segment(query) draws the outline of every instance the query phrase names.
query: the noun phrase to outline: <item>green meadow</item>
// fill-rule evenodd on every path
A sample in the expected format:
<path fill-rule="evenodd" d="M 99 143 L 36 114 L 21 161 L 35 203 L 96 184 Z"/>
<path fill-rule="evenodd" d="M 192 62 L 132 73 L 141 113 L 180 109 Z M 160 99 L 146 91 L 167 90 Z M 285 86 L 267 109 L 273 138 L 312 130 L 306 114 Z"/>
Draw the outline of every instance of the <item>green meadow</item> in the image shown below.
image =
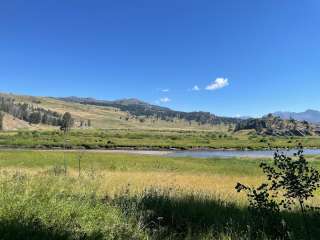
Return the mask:
<path fill-rule="evenodd" d="M 0 134 L 0 146 L 6 147 L 23 148 L 46 148 L 50 149 L 55 148 L 70 148 L 101 149 L 124 148 L 147 149 L 167 149 L 171 148 L 184 149 L 195 149 L 199 148 L 216 149 L 257 149 L 294 147 L 301 143 L 306 147 L 313 148 L 320 148 L 320 137 L 316 136 L 302 137 L 260 136 L 247 131 L 235 133 L 223 131 L 222 132 L 210 131 L 200 131 L 172 130 L 168 131 L 162 130 L 146 130 L 118 129 L 116 130 L 74 130 L 65 136 L 59 131 L 18 131 L 4 132 Z"/>
<path fill-rule="evenodd" d="M 151 156 L 128 154 L 80 151 L 64 152 L 60 151 L 4 150 L 0 153 L 0 231 L 1 239 L 141 239 L 278 239 L 273 225 L 269 223 L 262 228 L 257 228 L 255 220 L 251 215 L 244 195 L 237 193 L 234 188 L 238 181 L 252 185 L 258 185 L 264 178 L 258 166 L 261 161 L 271 161 L 271 159 L 252 159 L 240 158 L 218 159 L 174 158 L 162 156 Z M 307 239 L 302 217 L 298 211 L 288 212 L 283 211 L 281 215 L 286 229 L 292 239 Z M 315 240 L 320 233 L 320 219 L 318 215 L 308 215 L 307 220 L 312 236 Z M 307 157 L 315 168 L 320 169 L 319 157 Z M 316 193 L 311 205 L 319 206 L 320 193 Z"/>

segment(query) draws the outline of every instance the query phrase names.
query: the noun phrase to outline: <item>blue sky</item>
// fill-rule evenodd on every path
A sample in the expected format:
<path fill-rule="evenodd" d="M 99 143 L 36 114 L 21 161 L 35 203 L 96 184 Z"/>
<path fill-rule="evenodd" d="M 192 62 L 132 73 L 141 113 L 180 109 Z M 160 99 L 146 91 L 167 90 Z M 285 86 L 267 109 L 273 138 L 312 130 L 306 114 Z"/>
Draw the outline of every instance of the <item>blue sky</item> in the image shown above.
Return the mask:
<path fill-rule="evenodd" d="M 320 0 L 260 0 L 226 0 L 222 1 L 208 0 L 125 0 L 110 1 L 106 0 L 48 0 L 44 1 L 26 0 L 1 1 L 0 13 L 0 91 L 45 96 L 68 96 L 72 95 L 94 97 L 101 99 L 116 99 L 133 97 L 184 111 L 202 110 L 226 116 L 247 115 L 255 116 L 279 110 L 301 111 L 311 108 L 320 110 Z"/>

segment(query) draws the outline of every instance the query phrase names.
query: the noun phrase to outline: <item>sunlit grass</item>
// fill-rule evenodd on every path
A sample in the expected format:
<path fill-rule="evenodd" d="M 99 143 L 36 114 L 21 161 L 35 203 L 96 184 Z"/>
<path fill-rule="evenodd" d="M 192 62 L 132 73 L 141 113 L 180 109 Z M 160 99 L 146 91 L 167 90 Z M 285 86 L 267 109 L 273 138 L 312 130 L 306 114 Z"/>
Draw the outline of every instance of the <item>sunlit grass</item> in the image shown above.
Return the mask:
<path fill-rule="evenodd" d="M 248 210 L 245 196 L 236 192 L 234 188 L 237 182 L 243 182 L 249 185 L 256 185 L 262 182 L 264 178 L 258 166 L 261 161 L 270 161 L 270 159 L 247 159 L 243 158 L 219 159 L 167 158 L 169 157 L 86 152 L 19 151 L 0 151 L 0 224 L 0 234 L 7 234 L 2 239 L 20 239 L 26 236 L 30 239 L 220 239 L 248 239 L 250 235 L 249 226 L 254 226 Z M 294 235 L 293 239 L 303 239 L 304 231 L 301 216 L 297 213 L 284 213 L 283 217 L 290 226 L 290 231 Z M 320 220 L 316 217 L 310 217 L 309 223 L 313 236 L 318 236 Z M 260 239 L 272 239 L 272 232 L 261 232 Z M 315 198 L 310 202 L 315 206 L 320 206 L 320 196 L 317 192 Z M 309 157 L 313 165 L 319 169 L 318 157 Z M 67 173 L 64 172 L 64 159 L 67 159 Z M 81 155 L 80 174 L 78 162 Z"/>
<path fill-rule="evenodd" d="M 171 148 L 184 149 L 197 149 L 201 148 L 218 149 L 266 149 L 270 147 L 276 148 L 295 147 L 301 142 L 306 148 L 320 147 L 320 137 L 316 136 L 302 137 L 287 137 L 259 136 L 255 134 L 245 133 L 238 133 L 216 130 L 206 131 L 208 130 L 199 130 L 195 131 L 178 129 L 164 130 L 155 129 L 145 130 L 119 129 L 107 130 L 74 130 L 69 133 L 66 138 L 66 145 L 68 148 L 103 149 L 121 148 L 150 149 L 167 149 Z M 19 148 L 44 148 L 48 149 L 57 148 L 63 148 L 64 144 L 64 135 L 60 132 L 56 130 L 54 131 L 27 131 L 7 132 L 0 135 L 0 146 Z"/>

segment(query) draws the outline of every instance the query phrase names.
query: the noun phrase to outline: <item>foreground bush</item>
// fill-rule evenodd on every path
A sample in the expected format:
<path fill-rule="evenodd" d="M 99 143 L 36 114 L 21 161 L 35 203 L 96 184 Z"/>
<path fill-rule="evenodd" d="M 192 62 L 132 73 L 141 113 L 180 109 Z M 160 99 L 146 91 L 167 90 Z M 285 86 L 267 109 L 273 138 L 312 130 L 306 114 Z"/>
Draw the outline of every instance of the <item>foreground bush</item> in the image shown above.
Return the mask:
<path fill-rule="evenodd" d="M 252 213 L 251 208 L 220 200 L 212 196 L 190 194 L 180 193 L 174 190 L 166 191 L 159 189 L 150 189 L 140 194 L 131 195 L 126 192 L 122 193 L 114 200 L 114 204 L 120 208 L 128 216 L 134 216 L 144 227 L 149 236 L 155 239 L 246 239 L 317 239 L 320 233 L 320 216 L 316 214 L 309 214 L 307 217 L 311 232 L 310 237 L 306 235 L 303 223 L 304 219 L 302 214 L 296 211 L 288 212 L 279 212 L 279 217 L 283 220 L 283 225 L 279 226 L 275 226 L 275 221 L 264 221 L 264 225 L 259 225 L 259 221 L 265 217 L 265 215 L 258 216 Z M 270 219 L 274 220 L 278 216 L 271 213 Z M 290 229 L 286 228 L 289 224 Z"/>
<path fill-rule="evenodd" d="M 319 217 L 319 207 L 315 206 L 311 206 L 307 204 L 308 200 L 314 197 L 314 194 L 320 186 L 320 174 L 318 170 L 311 166 L 304 156 L 302 146 L 300 143 L 297 153 L 295 153 L 293 158 L 286 155 L 285 153 L 277 151 L 274 155 L 274 160 L 272 164 L 266 163 L 261 163 L 260 166 L 266 176 L 267 182 L 262 183 L 258 188 L 250 187 L 239 183 L 235 186 L 238 192 L 245 191 L 247 195 L 249 203 L 249 209 L 254 220 L 255 218 L 254 236 L 258 231 L 269 232 L 274 238 L 287 239 L 291 239 L 291 226 L 286 224 L 286 219 L 281 214 L 281 210 L 285 212 L 295 212 L 298 205 L 302 218 L 304 227 L 303 231 L 306 239 L 316 239 L 309 224 L 310 222 L 308 218 L 314 216 Z"/>

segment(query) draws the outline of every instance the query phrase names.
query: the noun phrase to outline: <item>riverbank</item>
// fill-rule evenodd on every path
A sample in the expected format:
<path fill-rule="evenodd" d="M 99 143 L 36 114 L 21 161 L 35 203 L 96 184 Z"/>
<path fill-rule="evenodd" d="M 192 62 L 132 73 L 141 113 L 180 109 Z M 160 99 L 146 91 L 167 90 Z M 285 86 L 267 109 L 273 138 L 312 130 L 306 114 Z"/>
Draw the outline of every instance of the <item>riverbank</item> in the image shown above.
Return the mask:
<path fill-rule="evenodd" d="M 41 152 L 46 153 L 55 152 L 66 153 L 87 154 L 91 153 L 110 154 L 121 154 L 136 155 L 157 156 L 170 157 L 177 158 L 175 157 L 198 158 L 272 158 L 276 149 L 262 150 L 204 150 L 164 150 L 160 151 L 154 150 L 145 150 L 123 149 L 115 149 L 111 150 L 101 149 L 62 149 L 41 149 L 5 148 L 1 148 L 0 152 L 1 151 L 22 152 Z M 305 155 L 316 156 L 320 156 L 320 149 L 304 149 Z M 293 155 L 296 150 L 294 149 L 279 149 L 288 155 Z"/>
<path fill-rule="evenodd" d="M 2 132 L 0 135 L 0 146 L 12 148 L 31 148 L 54 149 L 58 148 L 62 149 L 66 148 L 71 149 L 94 149 L 113 150 L 117 149 L 124 150 L 155 150 L 157 151 L 184 150 L 263 150 L 271 148 L 294 148 L 300 143 L 307 148 L 320 148 L 320 137 L 314 136 L 298 137 L 264 136 L 254 135 L 246 133 L 241 134 L 230 132 L 226 133 L 212 132 L 207 132 L 161 131 L 123 130 L 115 131 L 94 130 L 90 131 L 72 131 L 66 135 L 59 131 L 28 131 Z"/>
<path fill-rule="evenodd" d="M 79 150 L 83 149 L 92 150 L 115 150 L 158 151 L 178 151 L 182 150 L 199 151 L 226 150 L 258 150 L 294 148 L 300 143 L 306 148 L 312 149 L 315 148 L 320 148 L 320 137 L 313 136 L 303 137 L 284 137 L 262 136 L 245 134 L 206 132 L 181 132 L 127 131 L 95 131 L 72 131 L 65 136 L 61 131 L 50 131 L 2 132 L 0 135 L 0 147 L 7 148 L 46 149 L 74 149 Z"/>

